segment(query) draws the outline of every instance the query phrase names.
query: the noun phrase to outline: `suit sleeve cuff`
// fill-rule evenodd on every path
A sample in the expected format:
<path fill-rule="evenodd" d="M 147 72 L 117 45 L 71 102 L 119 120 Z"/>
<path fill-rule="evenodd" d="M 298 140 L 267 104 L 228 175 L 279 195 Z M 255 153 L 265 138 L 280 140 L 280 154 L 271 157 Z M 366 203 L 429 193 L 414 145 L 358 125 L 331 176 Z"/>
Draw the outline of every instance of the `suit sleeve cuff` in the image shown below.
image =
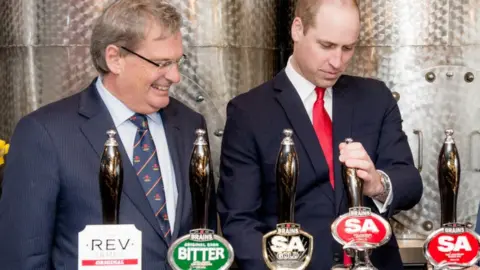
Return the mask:
<path fill-rule="evenodd" d="M 382 214 L 386 212 L 387 212 L 388 208 L 390 205 L 393 199 L 393 188 L 390 188 L 390 190 L 384 203 L 372 198 L 373 201 L 380 213 Z M 389 184 L 391 184 L 388 186 L 392 187 L 390 178 L 389 177 L 385 172 L 378 170 Z"/>

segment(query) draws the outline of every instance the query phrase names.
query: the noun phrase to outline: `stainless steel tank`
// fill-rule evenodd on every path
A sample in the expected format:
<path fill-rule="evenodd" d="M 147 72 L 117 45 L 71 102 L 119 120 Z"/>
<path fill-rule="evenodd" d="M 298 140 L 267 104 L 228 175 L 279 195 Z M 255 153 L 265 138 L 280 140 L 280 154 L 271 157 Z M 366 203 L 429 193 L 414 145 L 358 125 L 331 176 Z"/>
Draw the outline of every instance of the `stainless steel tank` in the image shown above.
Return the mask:
<path fill-rule="evenodd" d="M 350 74 L 378 78 L 386 82 L 396 97 L 404 120 L 403 124 L 417 166 L 420 170 L 424 186 L 422 201 L 410 211 L 403 212 L 395 216 L 395 232 L 398 238 L 410 239 L 423 238 L 440 226 L 440 203 L 437 173 L 438 155 L 443 142 L 445 129 L 453 128 L 463 170 L 462 171 L 458 205 L 458 220 L 475 222 L 480 196 L 480 183 L 477 179 L 480 175 L 480 138 L 478 130 L 480 129 L 480 93 L 479 89 L 480 15 L 477 11 L 480 6 L 480 1 L 442 0 L 388 0 L 384 1 L 364 0 L 359 2 L 362 18 L 361 42 L 349 70 Z"/>
<path fill-rule="evenodd" d="M 361 16 L 362 27 L 359 45 L 347 73 L 353 75 L 376 78 L 385 81 L 398 101 L 399 107 L 403 117 L 403 128 L 407 135 L 417 168 L 421 171 L 424 188 L 423 196 L 419 204 L 409 211 L 400 212 L 391 221 L 394 231 L 402 249 L 402 255 L 405 262 L 413 262 L 422 260 L 420 247 L 427 236 L 434 230 L 440 227 L 440 199 L 437 175 L 438 156 L 444 139 L 444 130 L 450 128 L 454 130 L 462 168 L 457 211 L 459 222 L 471 222 L 474 226 L 480 199 L 480 120 L 480 11 L 480 1 L 476 0 L 358 0 Z"/>
<path fill-rule="evenodd" d="M 479 75 L 480 61 L 480 1 L 472 0 L 360 0 L 359 4 L 362 17 L 362 28 L 359 46 L 348 73 L 361 76 L 378 78 L 386 82 L 396 97 L 404 120 L 403 127 L 407 135 L 417 168 L 420 168 L 424 189 L 423 196 L 419 204 L 409 211 L 401 212 L 392 219 L 394 231 L 404 249 L 423 244 L 423 239 L 434 230 L 440 227 L 440 200 L 437 173 L 438 156 L 444 139 L 444 130 L 450 128 L 454 130 L 462 168 L 457 214 L 459 222 L 475 222 L 480 198 L 480 121 L 480 79 Z M 404 260 L 417 260 L 406 256 Z"/>
<path fill-rule="evenodd" d="M 8 138 L 20 117 L 43 105 L 75 93 L 89 84 L 97 74 L 90 61 L 89 49 L 90 31 L 93 21 L 110 0 L 54 0 L 44 1 L 22 0 L 2 0 L 0 4 L 0 72 L 0 138 Z M 225 107 L 227 102 L 236 95 L 249 89 L 271 78 L 275 71 L 275 48 L 276 0 L 169 0 L 179 9 L 184 19 L 182 31 L 188 61 L 182 69 L 182 82 L 172 89 L 172 95 L 206 116 L 209 132 L 214 167 L 218 170 L 220 141 L 225 121 Z"/>
<path fill-rule="evenodd" d="M 400 213 L 391 221 L 398 239 L 422 241 L 431 231 L 440 226 L 440 205 L 436 167 L 445 129 L 453 128 L 462 166 L 462 170 L 458 208 L 458 220 L 474 222 L 480 198 L 480 186 L 477 179 L 480 175 L 480 92 L 479 82 L 480 56 L 480 0 L 359 0 L 362 17 L 362 29 L 359 46 L 347 74 L 378 78 L 386 82 L 396 97 L 404 120 L 403 124 L 417 166 L 421 171 L 425 191 L 421 202 L 411 210 Z M 276 43 L 276 35 L 289 39 L 290 26 L 278 22 L 292 19 L 283 13 L 279 19 L 276 14 L 279 6 L 293 10 L 294 0 L 285 1 L 263 0 L 171 0 L 179 9 L 184 17 L 183 33 L 185 48 L 189 61 L 182 70 L 182 82 L 172 90 L 172 94 L 206 116 L 210 135 L 214 167 L 218 168 L 219 149 L 225 118 L 225 105 L 230 98 L 272 77 L 276 69 L 284 64 L 289 51 L 285 42 Z M 88 48 L 91 24 L 108 0 L 56 0 L 42 1 L 20 0 L 3 0 L 0 4 L 0 107 L 0 138 L 9 137 L 19 118 L 38 107 L 76 92 L 86 86 L 96 74 L 89 57 Z M 280 64 L 275 65 L 277 44 L 280 44 Z"/>

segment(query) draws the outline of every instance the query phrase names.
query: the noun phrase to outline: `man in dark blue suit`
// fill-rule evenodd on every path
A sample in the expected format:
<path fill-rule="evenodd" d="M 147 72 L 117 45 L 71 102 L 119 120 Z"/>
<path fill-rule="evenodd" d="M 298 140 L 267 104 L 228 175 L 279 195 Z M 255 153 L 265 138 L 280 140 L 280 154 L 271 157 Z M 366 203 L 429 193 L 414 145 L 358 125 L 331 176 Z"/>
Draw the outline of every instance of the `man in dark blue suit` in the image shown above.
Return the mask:
<path fill-rule="evenodd" d="M 100 159 L 107 136 L 106 131 L 113 128 L 117 130 L 117 139 L 123 160 L 124 182 L 118 221 L 122 224 L 134 224 L 142 233 L 142 269 L 169 269 L 166 258 L 168 246 L 180 236 L 187 234 L 192 227 L 192 204 L 188 180 L 189 160 L 195 138 L 195 129 L 206 128 L 204 117 L 169 96 L 169 87 L 180 80 L 178 66 L 184 58 L 182 44 L 180 14 L 171 6 L 163 1 L 139 0 L 121 0 L 115 2 L 105 10 L 95 25 L 92 34 L 91 48 L 92 60 L 100 75 L 88 88 L 72 96 L 39 109 L 20 120 L 13 135 L 0 203 L 0 269 L 77 269 L 78 235 L 88 224 L 102 224 L 102 212 L 98 178 L 100 166 Z M 149 139 L 150 160 L 138 160 L 137 151 L 146 151 L 143 141 Z M 215 229 L 215 206 L 212 200 L 210 228 Z M 135 119 L 144 118 L 144 127 L 137 126 Z M 139 179 L 136 174 L 146 176 Z"/>
<path fill-rule="evenodd" d="M 420 200 L 422 192 L 421 178 L 413 163 L 411 151 L 401 125 L 402 120 L 396 101 L 384 83 L 371 79 L 342 75 L 354 52 L 360 29 L 359 10 L 353 0 L 298 0 L 296 10 L 296 16 L 290 29 L 295 49 L 285 69 L 271 80 L 233 99 L 227 106 L 227 121 L 223 137 L 221 157 L 221 177 L 217 193 L 218 199 L 217 204 L 224 235 L 234 248 L 237 262 L 241 269 L 250 270 L 267 269 L 262 258 L 261 243 L 263 235 L 275 229 L 277 221 L 277 202 L 275 165 L 284 129 L 292 129 L 299 161 L 299 174 L 296 192 L 295 221 L 314 237 L 313 257 L 308 269 L 326 270 L 335 265 L 345 263 L 342 247 L 332 238 L 330 226 L 339 215 L 347 212 L 347 197 L 341 174 L 341 163 L 357 168 L 358 176 L 364 180 L 365 204 L 388 219 L 397 211 L 411 208 Z M 376 268 L 388 270 L 403 269 L 396 239 L 392 237 L 388 243 L 372 252 L 371 258 Z M 348 145 L 341 142 L 350 137 L 356 142 Z"/>

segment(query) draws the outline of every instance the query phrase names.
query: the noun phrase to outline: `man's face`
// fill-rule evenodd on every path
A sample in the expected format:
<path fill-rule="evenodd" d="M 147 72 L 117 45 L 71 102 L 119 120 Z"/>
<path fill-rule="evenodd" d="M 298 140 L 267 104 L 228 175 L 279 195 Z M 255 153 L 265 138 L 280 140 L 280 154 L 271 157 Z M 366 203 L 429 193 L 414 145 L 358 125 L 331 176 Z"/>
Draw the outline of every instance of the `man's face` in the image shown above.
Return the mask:
<path fill-rule="evenodd" d="M 124 58 L 122 71 L 118 74 L 117 81 L 117 97 L 128 107 L 135 112 L 147 114 L 155 112 L 167 106 L 169 102 L 169 89 L 171 85 L 180 81 L 180 75 L 176 61 L 180 60 L 183 54 L 182 39 L 181 33 L 177 32 L 170 35 L 166 36 L 161 26 L 153 22 L 149 27 L 145 39 L 132 51 L 156 63 L 171 63 L 170 65 L 162 68 L 158 67 L 134 54 L 128 52 Z"/>
<path fill-rule="evenodd" d="M 308 80 L 317 86 L 327 88 L 333 86 L 341 75 L 345 70 L 354 53 L 355 46 L 358 39 L 360 28 L 359 15 L 357 10 L 353 7 L 325 3 L 320 6 L 314 19 L 315 23 L 304 34 L 304 27 L 300 18 L 296 17 L 292 25 L 292 37 L 294 42 L 293 65 L 300 74 Z"/>

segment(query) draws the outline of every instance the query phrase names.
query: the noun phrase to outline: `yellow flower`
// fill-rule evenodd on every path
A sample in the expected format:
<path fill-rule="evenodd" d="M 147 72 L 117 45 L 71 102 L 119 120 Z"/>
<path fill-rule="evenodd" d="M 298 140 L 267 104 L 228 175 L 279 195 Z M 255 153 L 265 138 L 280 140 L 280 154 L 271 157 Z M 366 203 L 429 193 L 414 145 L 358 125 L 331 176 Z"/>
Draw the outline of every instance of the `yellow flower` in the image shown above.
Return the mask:
<path fill-rule="evenodd" d="M 2 140 L 0 140 L 0 165 L 4 164 L 4 156 L 8 153 L 10 144 L 6 144 L 6 142 Z"/>

